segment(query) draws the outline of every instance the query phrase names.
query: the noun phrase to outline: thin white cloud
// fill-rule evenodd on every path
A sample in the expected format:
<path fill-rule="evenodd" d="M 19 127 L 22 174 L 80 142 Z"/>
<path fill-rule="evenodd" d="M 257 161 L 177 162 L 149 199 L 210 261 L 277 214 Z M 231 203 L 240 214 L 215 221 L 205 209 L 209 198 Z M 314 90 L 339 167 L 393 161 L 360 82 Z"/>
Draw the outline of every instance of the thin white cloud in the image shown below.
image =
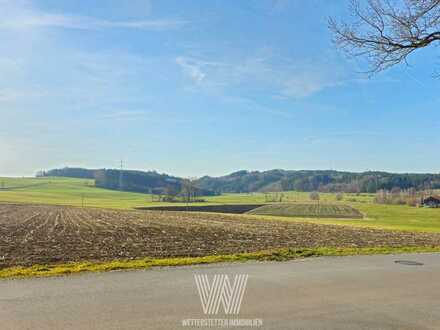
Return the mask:
<path fill-rule="evenodd" d="M 303 98 L 314 94 L 328 87 L 332 87 L 338 85 L 339 83 L 324 79 L 321 77 L 313 77 L 312 75 L 302 74 L 298 74 L 300 75 L 289 78 L 282 83 L 283 87 L 281 88 L 279 98 Z"/>
<path fill-rule="evenodd" d="M 42 91 L 38 90 L 23 90 L 11 88 L 2 88 L 4 89 L 0 89 L 0 104 L 9 103 L 24 99 L 29 100 L 40 97 L 45 95 L 46 94 Z"/>
<path fill-rule="evenodd" d="M 368 137 L 377 137 L 386 136 L 385 132 L 380 131 L 368 130 L 357 130 L 353 131 L 345 131 L 335 132 L 314 136 L 309 136 L 304 138 L 304 141 L 308 143 L 317 143 L 328 142 L 331 140 L 338 140 L 336 139 L 346 140 L 349 138 L 370 136 Z"/>
<path fill-rule="evenodd" d="M 194 82 L 199 83 L 203 81 L 207 75 L 202 71 L 201 67 L 201 63 L 198 62 L 194 60 L 188 59 L 184 57 L 176 57 L 176 62 L 182 69 Z"/>
<path fill-rule="evenodd" d="M 188 23 L 186 20 L 174 18 L 127 20 L 115 20 L 101 19 L 89 16 L 69 15 L 63 13 L 47 12 L 43 11 L 36 7 L 34 1 L 20 0 L 0 0 L 0 29 L 26 30 L 40 28 L 57 28 L 83 30 L 125 29 L 152 30 L 160 31 L 180 28 Z"/>
<path fill-rule="evenodd" d="M 142 56 L 122 50 L 117 51 L 103 49 L 99 52 L 90 50 L 81 46 L 75 48 L 58 41 L 70 31 L 59 30 L 48 33 L 43 29 L 26 29 L 22 31 L 11 31 L 0 28 L 0 36 L 3 41 L 0 45 L 0 76 L 5 78 L 0 83 L 0 112 L 36 112 L 43 108 L 45 113 L 89 109 L 94 112 L 100 109 L 111 109 L 116 106 L 130 111 L 133 106 L 138 107 L 149 95 L 141 88 L 145 83 L 145 77 L 153 71 L 165 70 L 162 59 Z M 23 13 L 36 12 L 34 8 L 17 6 L 6 12 L 0 12 L 0 27 L 6 19 L 10 20 L 24 14 L 18 9 L 23 8 Z M 60 17 L 52 22 L 65 26 L 67 22 Z"/>
<path fill-rule="evenodd" d="M 330 68 L 324 63 L 304 63 L 300 61 L 295 62 L 290 60 L 276 58 L 270 54 L 263 56 L 255 56 L 241 59 L 220 61 L 203 59 L 185 56 L 181 56 L 176 59 L 176 63 L 180 66 L 185 74 L 189 76 L 194 83 L 201 87 L 215 89 L 240 88 L 245 91 L 252 92 L 263 91 L 277 99 L 298 99 L 308 97 L 328 88 L 343 84 L 342 74 L 335 65 Z"/>
<path fill-rule="evenodd" d="M 15 91 L 10 89 L 4 89 L 0 90 L 0 103 L 12 101 L 18 98 L 18 93 Z"/>
<path fill-rule="evenodd" d="M 22 64 L 18 59 L 14 59 L 5 57 L 0 57 L 0 74 L 6 76 L 9 74 L 15 74 L 19 72 L 22 68 Z"/>
<path fill-rule="evenodd" d="M 116 21 L 97 19 L 91 17 L 81 16 L 69 16 L 65 15 L 31 12 L 26 14 L 0 20 L 0 28 L 16 29 L 39 28 L 60 28 L 86 30 L 119 29 L 161 30 L 166 30 L 180 28 L 189 22 L 184 20 L 172 19 L 141 20 L 133 21 Z"/>
<path fill-rule="evenodd" d="M 129 119 L 138 119 L 145 116 L 149 114 L 150 113 L 143 110 L 134 110 L 132 111 L 119 111 L 106 114 L 105 114 L 100 118 L 103 119 L 122 119 L 126 120 Z"/>

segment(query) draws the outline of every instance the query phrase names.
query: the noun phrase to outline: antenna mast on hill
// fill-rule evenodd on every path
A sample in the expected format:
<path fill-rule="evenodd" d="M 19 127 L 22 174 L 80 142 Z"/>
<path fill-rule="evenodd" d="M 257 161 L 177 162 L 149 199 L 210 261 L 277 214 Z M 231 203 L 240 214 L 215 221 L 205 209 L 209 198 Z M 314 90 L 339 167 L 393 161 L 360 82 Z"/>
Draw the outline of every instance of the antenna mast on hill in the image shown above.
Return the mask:
<path fill-rule="evenodd" d="M 120 166 L 119 179 L 119 190 L 122 191 L 123 177 L 123 161 L 121 158 L 120 162 Z"/>

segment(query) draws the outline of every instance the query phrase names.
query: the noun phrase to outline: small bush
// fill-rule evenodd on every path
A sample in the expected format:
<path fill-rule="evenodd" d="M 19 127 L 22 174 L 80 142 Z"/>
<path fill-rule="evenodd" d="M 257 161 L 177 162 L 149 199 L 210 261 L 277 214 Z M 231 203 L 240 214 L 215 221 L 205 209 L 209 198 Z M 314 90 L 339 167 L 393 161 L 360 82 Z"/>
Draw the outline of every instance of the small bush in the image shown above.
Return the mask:
<path fill-rule="evenodd" d="M 315 192 L 311 192 L 309 196 L 310 200 L 318 201 L 320 200 L 320 196 L 318 192 L 314 191 Z"/>

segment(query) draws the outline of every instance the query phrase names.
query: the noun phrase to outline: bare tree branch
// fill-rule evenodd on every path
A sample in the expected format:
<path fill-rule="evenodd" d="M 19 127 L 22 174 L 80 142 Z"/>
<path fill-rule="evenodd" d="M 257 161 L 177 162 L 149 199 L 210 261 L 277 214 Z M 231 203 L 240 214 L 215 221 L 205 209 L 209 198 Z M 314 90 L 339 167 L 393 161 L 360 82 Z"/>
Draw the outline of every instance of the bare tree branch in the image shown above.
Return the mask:
<path fill-rule="evenodd" d="M 370 73 L 378 72 L 400 63 L 406 63 L 408 56 L 416 50 L 440 42 L 440 0 L 368 0 L 363 8 L 357 0 L 351 0 L 350 11 L 354 19 L 350 23 L 344 22 L 337 22 L 334 18 L 329 18 L 329 27 L 333 33 L 335 44 L 352 56 L 366 57 L 372 66 Z"/>

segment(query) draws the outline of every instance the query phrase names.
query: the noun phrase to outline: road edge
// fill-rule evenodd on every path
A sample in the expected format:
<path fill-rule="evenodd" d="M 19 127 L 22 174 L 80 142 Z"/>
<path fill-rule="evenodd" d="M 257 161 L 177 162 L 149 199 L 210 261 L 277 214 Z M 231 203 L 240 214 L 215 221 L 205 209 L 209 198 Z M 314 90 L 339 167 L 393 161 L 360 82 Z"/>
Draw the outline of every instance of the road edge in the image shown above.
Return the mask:
<path fill-rule="evenodd" d="M 42 277 L 60 276 L 79 273 L 90 272 L 101 272 L 119 270 L 149 269 L 155 267 L 169 267 L 230 262 L 263 261 L 284 261 L 314 257 L 335 256 L 371 255 L 384 254 L 423 253 L 431 253 L 440 252 L 440 246 L 420 246 L 416 247 L 412 246 L 390 247 L 386 247 L 352 248 L 322 247 L 312 248 L 282 248 L 255 252 L 241 253 L 226 255 L 214 255 L 198 257 L 181 257 L 157 259 L 148 258 L 128 260 L 116 260 L 100 262 L 88 261 L 75 262 L 60 264 L 49 264 L 41 265 L 8 267 L 0 270 L 0 279 Z"/>

